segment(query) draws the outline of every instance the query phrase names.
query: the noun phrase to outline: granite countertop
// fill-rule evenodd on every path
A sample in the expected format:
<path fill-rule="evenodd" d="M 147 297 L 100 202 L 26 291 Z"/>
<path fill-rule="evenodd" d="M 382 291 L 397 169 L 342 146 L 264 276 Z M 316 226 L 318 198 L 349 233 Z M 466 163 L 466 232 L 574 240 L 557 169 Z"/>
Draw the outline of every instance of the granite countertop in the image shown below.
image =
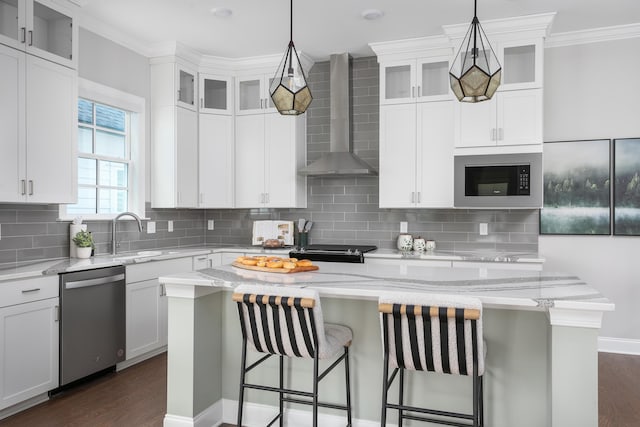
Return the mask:
<path fill-rule="evenodd" d="M 612 311 L 615 305 L 596 290 L 575 276 L 569 274 L 522 270 L 458 268 L 369 264 L 350 264 L 318 262 L 319 270 L 310 272 L 287 274 L 269 273 L 226 266 L 161 277 L 159 282 L 181 286 L 188 285 L 230 289 L 240 284 L 271 284 L 275 286 L 292 286 L 317 289 L 321 296 L 361 299 L 376 299 L 382 293 L 388 291 L 441 293 L 478 296 L 487 307 L 538 310 L 546 310 L 557 305 L 565 308 L 600 311 Z"/>
<path fill-rule="evenodd" d="M 103 254 L 86 259 L 68 258 L 62 258 L 11 264 L 0 267 L 0 281 L 20 279 L 45 275 L 53 275 L 61 273 L 106 267 L 117 265 L 125 265 L 221 252 L 242 253 L 268 253 L 287 256 L 291 248 L 266 249 L 255 246 L 204 246 L 200 247 L 173 248 L 121 253 L 114 256 L 110 254 Z M 543 263 L 544 259 L 535 254 L 509 254 L 489 252 L 476 252 L 460 253 L 437 251 L 420 253 L 408 252 L 403 252 L 393 249 L 380 249 L 365 254 L 365 258 L 409 259 L 426 260 L 477 261 L 507 262 L 511 263 L 524 262 Z"/>

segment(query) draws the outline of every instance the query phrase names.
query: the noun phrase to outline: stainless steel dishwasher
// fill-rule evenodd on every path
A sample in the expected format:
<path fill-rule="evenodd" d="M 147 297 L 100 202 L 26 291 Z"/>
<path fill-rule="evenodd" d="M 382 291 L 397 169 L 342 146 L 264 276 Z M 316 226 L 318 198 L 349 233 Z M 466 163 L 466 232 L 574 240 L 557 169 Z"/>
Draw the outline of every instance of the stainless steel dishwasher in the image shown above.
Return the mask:
<path fill-rule="evenodd" d="M 97 372 L 113 367 L 116 363 L 124 360 L 126 339 L 125 324 L 125 266 L 110 267 L 60 274 L 60 387 Z"/>

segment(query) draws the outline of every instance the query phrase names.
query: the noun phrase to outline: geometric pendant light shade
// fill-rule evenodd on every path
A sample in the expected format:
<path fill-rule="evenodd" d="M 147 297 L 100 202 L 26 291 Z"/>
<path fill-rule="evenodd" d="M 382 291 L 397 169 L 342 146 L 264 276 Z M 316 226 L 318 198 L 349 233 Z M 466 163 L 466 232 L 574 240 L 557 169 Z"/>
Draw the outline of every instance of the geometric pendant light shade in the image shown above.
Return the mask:
<path fill-rule="evenodd" d="M 477 17 L 477 0 L 474 0 L 474 16 L 471 24 L 464 38 L 450 70 L 450 86 L 460 102 L 478 102 L 491 99 L 500 84 L 501 78 L 501 67 L 484 31 L 481 26 Z"/>
<path fill-rule="evenodd" d="M 292 32 L 293 24 L 292 12 L 293 4 L 293 0 L 291 0 L 290 31 L 290 41 L 272 82 L 269 89 L 272 100 L 278 111 L 283 115 L 298 115 L 304 113 L 312 101 L 312 96 L 305 77 L 293 40 Z"/>

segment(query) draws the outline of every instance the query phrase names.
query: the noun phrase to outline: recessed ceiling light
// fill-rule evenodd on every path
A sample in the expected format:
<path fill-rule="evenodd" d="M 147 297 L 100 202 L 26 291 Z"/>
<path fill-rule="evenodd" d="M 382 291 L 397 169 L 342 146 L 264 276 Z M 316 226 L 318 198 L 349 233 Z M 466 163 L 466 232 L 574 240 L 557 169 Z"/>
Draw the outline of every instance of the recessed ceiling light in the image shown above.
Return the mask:
<path fill-rule="evenodd" d="M 368 9 L 363 11 L 361 15 L 364 19 L 369 20 L 375 20 L 381 18 L 384 14 L 381 10 L 375 9 Z"/>
<path fill-rule="evenodd" d="M 211 13 L 216 16 L 219 17 L 225 18 L 231 16 L 233 12 L 232 11 L 232 10 L 228 8 L 221 7 L 219 8 L 215 8 L 211 9 Z"/>

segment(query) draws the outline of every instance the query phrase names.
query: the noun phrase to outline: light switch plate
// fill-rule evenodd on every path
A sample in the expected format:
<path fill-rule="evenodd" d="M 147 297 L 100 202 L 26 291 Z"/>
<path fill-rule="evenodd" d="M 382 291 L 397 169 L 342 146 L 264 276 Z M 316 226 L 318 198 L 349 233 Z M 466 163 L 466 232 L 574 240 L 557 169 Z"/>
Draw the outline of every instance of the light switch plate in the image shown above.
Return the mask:
<path fill-rule="evenodd" d="M 408 230 L 408 222 L 406 221 L 401 221 L 400 224 L 400 232 L 402 233 L 406 233 Z"/>
<path fill-rule="evenodd" d="M 147 224 L 147 234 L 154 234 L 156 231 L 156 223 L 153 221 L 148 221 Z"/>
<path fill-rule="evenodd" d="M 479 226 L 479 234 L 483 236 L 489 235 L 488 234 L 488 223 L 480 223 Z"/>
<path fill-rule="evenodd" d="M 173 227 L 173 222 L 174 221 L 170 220 L 168 222 L 168 232 L 173 232 L 174 228 Z"/>
<path fill-rule="evenodd" d="M 210 219 L 212 220 L 208 220 L 207 225 L 207 229 L 210 230 L 214 230 L 214 220 Z"/>

